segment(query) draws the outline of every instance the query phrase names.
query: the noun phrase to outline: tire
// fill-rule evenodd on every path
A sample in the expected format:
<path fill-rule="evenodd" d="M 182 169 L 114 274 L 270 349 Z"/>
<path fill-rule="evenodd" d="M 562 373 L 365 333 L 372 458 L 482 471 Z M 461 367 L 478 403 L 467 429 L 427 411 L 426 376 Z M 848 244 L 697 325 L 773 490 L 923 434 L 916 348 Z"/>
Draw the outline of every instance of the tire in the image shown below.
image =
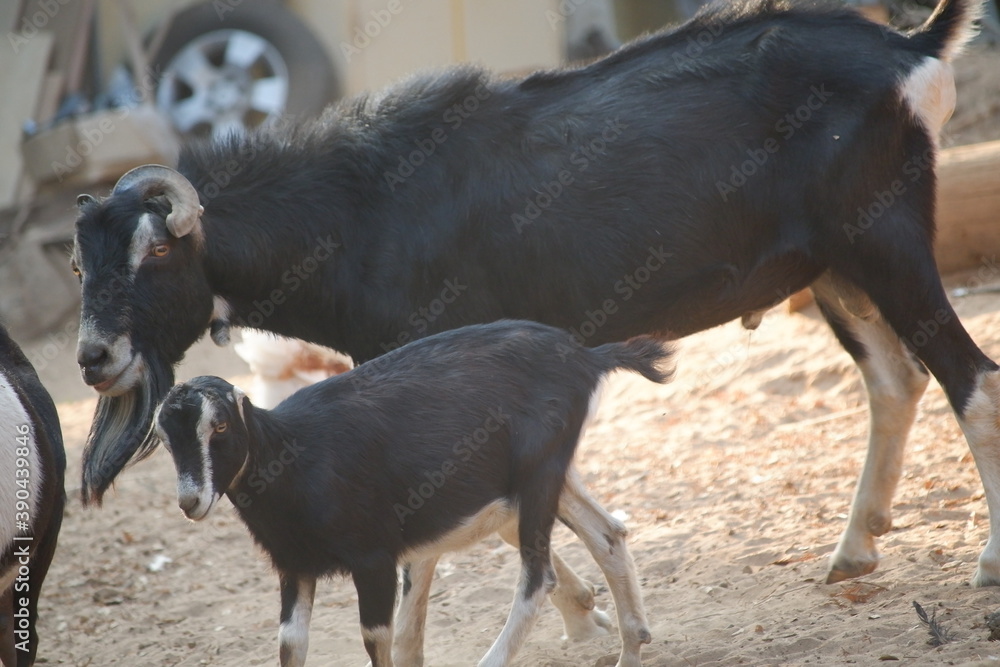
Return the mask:
<path fill-rule="evenodd" d="M 295 16 L 279 4 L 265 0 L 243 0 L 221 16 L 213 3 L 195 5 L 175 15 L 158 51 L 152 59 L 153 71 L 161 75 L 156 94 L 157 106 L 170 120 L 179 133 L 185 136 L 223 136 L 231 131 L 255 127 L 284 115 L 298 119 L 314 116 L 338 96 L 339 86 L 328 55 L 313 33 Z"/>

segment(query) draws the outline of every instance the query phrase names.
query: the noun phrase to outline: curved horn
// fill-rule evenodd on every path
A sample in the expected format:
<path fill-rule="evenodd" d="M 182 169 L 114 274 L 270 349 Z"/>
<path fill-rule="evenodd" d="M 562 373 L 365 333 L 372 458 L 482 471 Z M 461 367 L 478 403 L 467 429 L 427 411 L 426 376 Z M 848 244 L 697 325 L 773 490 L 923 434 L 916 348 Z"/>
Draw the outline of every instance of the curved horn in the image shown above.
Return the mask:
<path fill-rule="evenodd" d="M 240 418 L 245 421 L 243 400 L 247 397 L 245 392 L 238 387 L 233 386 L 232 397 L 237 407 Z"/>
<path fill-rule="evenodd" d="M 137 191 L 143 199 L 153 196 L 165 195 L 171 206 L 171 212 L 166 219 L 167 230 L 175 237 L 179 238 L 187 235 L 199 227 L 200 217 L 203 212 L 196 189 L 183 175 L 171 168 L 160 165 L 144 165 L 130 170 L 119 179 L 112 191 L 112 196 L 125 191 Z"/>

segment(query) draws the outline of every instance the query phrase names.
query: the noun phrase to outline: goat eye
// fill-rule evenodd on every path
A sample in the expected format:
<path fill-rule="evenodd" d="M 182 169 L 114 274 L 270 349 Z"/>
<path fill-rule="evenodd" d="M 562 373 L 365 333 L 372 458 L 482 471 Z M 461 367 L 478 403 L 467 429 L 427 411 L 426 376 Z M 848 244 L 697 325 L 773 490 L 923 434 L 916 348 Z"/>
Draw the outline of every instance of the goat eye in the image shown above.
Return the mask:
<path fill-rule="evenodd" d="M 158 244 L 152 247 L 150 252 L 150 256 L 161 258 L 167 256 L 170 252 L 170 246 L 165 244 Z"/>
<path fill-rule="evenodd" d="M 215 432 L 220 434 L 226 432 L 229 423 L 223 422 L 215 426 Z"/>
<path fill-rule="evenodd" d="M 82 274 L 75 262 L 71 264 L 71 269 L 73 273 L 78 279 L 82 279 Z"/>

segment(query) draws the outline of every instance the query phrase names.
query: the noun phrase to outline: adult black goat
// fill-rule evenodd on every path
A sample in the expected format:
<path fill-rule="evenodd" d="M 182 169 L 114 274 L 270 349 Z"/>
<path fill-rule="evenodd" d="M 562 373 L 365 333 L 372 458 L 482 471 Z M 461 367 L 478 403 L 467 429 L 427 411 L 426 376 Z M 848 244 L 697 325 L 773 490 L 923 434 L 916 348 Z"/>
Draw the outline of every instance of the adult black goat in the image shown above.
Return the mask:
<path fill-rule="evenodd" d="M 411 343 L 375 362 L 300 390 L 270 411 L 254 407 L 242 392 L 220 378 L 200 377 L 172 388 L 154 416 L 154 430 L 173 456 L 178 475 L 178 503 L 190 519 L 205 519 L 223 493 L 230 498 L 258 544 L 267 552 L 279 574 L 281 589 L 281 667 L 301 667 L 305 662 L 316 577 L 350 573 L 357 588 L 363 638 L 374 667 L 391 667 L 397 562 L 423 561 L 470 545 L 509 524 L 517 529 L 523 568 L 507 624 L 479 665 L 497 667 L 509 664 L 525 639 L 546 592 L 556 583 L 548 542 L 556 515 L 577 533 L 602 530 L 585 509 L 560 495 L 599 381 L 614 369 L 632 370 L 655 382 L 667 381 L 669 351 L 649 336 L 587 349 L 575 342 L 568 332 L 532 322 L 501 321 L 448 331 Z M 422 665 L 422 648 L 413 645 L 395 658 L 403 665 Z M 624 651 L 619 665 L 639 665 L 638 643 L 633 653 Z M 282 470 L 265 484 L 258 475 L 280 461 Z M 412 495 L 426 485 L 421 508 L 410 507 Z M 372 383 L 360 392 L 353 380 L 361 373 Z M 610 588 L 622 585 L 609 577 Z"/>
<path fill-rule="evenodd" d="M 762 310 L 811 285 L 828 322 L 861 369 L 871 400 L 869 452 L 846 529 L 830 562 L 830 582 L 872 571 L 878 560 L 875 538 L 888 530 L 905 440 L 930 371 L 945 388 L 982 474 L 991 516 L 990 537 L 973 580 L 976 585 L 1000 584 L 1000 372 L 967 335 L 947 300 L 933 258 L 936 135 L 954 107 L 954 81 L 948 61 L 969 37 L 978 0 L 944 0 L 923 28 L 904 35 L 844 10 L 786 5 L 782 0 L 751 0 L 711 8 L 679 28 L 638 41 L 587 67 L 536 74 L 520 81 L 495 79 L 474 68 L 453 69 L 342 103 L 315 123 L 186 149 L 178 172 L 150 165 L 123 177 L 107 200 L 81 197 L 74 261 L 84 283 L 79 358 L 85 379 L 103 393 L 85 456 L 84 495 L 96 501 L 131 457 L 151 451 L 147 435 L 154 404 L 168 390 L 171 367 L 210 324 L 218 340 L 230 322 L 328 345 L 364 362 L 407 340 L 466 324 L 506 318 L 531 319 L 570 329 L 589 346 L 646 333 L 675 338 Z"/>
<path fill-rule="evenodd" d="M 55 551 L 65 503 L 64 479 L 65 457 L 58 414 L 50 396 L 40 382 L 34 369 L 4 327 L 0 324 L 0 427 L 4 431 L 0 441 L 0 505 L 4 514 L 0 520 L 0 662 L 6 667 L 26 667 L 34 664 L 38 646 L 36 625 L 40 592 Z"/>

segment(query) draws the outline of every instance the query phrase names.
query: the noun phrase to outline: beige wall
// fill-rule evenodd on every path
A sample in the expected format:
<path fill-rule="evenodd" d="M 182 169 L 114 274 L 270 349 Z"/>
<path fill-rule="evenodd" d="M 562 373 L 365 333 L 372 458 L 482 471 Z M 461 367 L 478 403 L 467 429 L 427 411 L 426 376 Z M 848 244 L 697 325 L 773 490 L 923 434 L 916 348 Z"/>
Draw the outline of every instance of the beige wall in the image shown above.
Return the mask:
<path fill-rule="evenodd" d="M 127 61 L 127 51 L 123 36 L 119 0 L 98 0 L 98 23 L 99 37 L 102 47 L 102 68 L 107 78 L 116 65 Z M 163 1 L 131 0 L 140 34 L 145 38 L 175 11 L 194 3 L 190 0 L 169 0 Z"/>
<path fill-rule="evenodd" d="M 501 72 L 513 72 L 558 65 L 561 51 L 562 23 L 552 21 L 546 12 L 556 12 L 559 0 L 288 0 L 286 4 L 309 26 L 327 49 L 347 94 L 380 87 L 420 69 L 439 67 L 458 62 L 475 62 Z M 124 60 L 126 51 L 121 36 L 118 0 L 99 0 L 101 37 L 105 73 Z M 194 3 L 190 0 L 132 0 L 142 34 L 147 34 L 173 11 Z"/>
<path fill-rule="evenodd" d="M 560 57 L 561 31 L 550 26 L 545 12 L 556 8 L 557 0 L 290 0 L 289 5 L 305 18 L 330 52 L 348 94 L 379 87 L 421 69 L 439 67 L 458 62 L 476 62 L 501 72 L 517 71 L 557 65 Z"/>

